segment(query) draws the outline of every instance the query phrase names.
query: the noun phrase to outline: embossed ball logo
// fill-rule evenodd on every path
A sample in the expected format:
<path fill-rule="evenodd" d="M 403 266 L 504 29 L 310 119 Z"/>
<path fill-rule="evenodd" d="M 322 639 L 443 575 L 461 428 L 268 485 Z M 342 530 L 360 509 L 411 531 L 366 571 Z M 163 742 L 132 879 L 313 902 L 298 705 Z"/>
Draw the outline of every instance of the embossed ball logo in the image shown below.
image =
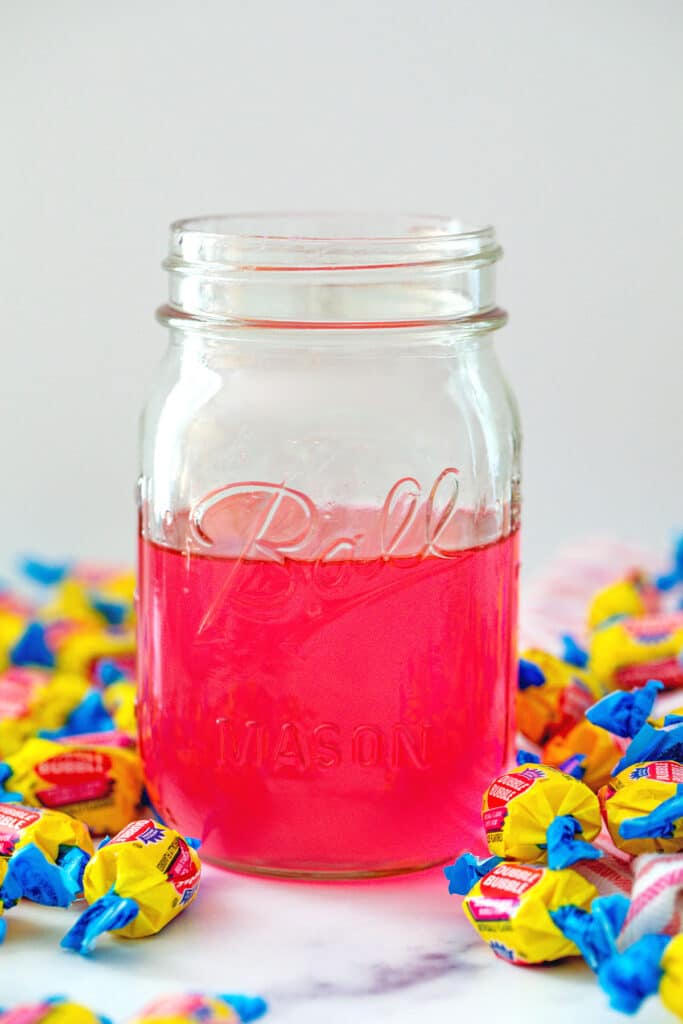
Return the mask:
<path fill-rule="evenodd" d="M 459 491 L 458 469 L 448 466 L 427 489 L 414 477 L 403 477 L 390 488 L 380 509 L 359 509 L 357 517 L 335 523 L 332 511 L 317 506 L 306 493 L 277 482 L 237 482 L 221 488 L 196 501 L 189 515 L 190 536 L 198 553 L 219 549 L 228 551 L 233 567 L 205 613 L 199 628 L 200 635 L 211 627 L 224 603 L 229 600 L 233 609 L 248 617 L 270 619 L 282 614 L 291 598 L 295 583 L 286 569 L 287 558 L 294 558 L 310 567 L 310 582 L 322 599 L 331 595 L 337 600 L 349 583 L 348 565 L 363 563 L 368 569 L 362 580 L 363 595 L 383 586 L 382 569 L 385 562 L 408 567 L 428 556 L 440 558 L 457 557 L 461 548 L 454 523 Z M 243 586 L 239 568 L 244 561 L 267 563 L 269 571 L 269 588 Z M 272 571 L 274 566 L 283 566 L 279 578 Z"/>

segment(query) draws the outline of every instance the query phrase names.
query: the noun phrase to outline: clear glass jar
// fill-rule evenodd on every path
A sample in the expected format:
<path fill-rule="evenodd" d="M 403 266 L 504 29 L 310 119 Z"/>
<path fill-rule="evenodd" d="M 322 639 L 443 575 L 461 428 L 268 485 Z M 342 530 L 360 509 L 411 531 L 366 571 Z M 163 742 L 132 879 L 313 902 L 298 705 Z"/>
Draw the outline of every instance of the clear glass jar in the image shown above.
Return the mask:
<path fill-rule="evenodd" d="M 139 571 L 140 731 L 149 791 L 162 818 L 203 839 L 206 857 L 236 870 L 307 877 L 359 877 L 415 870 L 442 862 L 463 847 L 480 846 L 480 793 L 509 757 L 512 742 L 518 550 L 520 436 L 516 409 L 494 353 L 491 333 L 506 321 L 494 298 L 495 263 L 500 254 L 492 229 L 467 228 L 447 218 L 292 214 L 210 217 L 175 223 L 171 230 L 168 303 L 158 314 L 169 330 L 169 345 L 143 418 Z"/>

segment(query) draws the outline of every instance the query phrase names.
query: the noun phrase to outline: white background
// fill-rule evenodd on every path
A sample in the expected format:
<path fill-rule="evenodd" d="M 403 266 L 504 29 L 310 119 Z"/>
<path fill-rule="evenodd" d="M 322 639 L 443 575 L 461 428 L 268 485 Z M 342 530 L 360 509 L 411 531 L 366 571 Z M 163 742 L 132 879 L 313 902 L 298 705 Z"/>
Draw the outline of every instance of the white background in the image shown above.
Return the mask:
<path fill-rule="evenodd" d="M 137 413 L 165 340 L 152 317 L 166 290 L 161 269 L 168 221 L 183 215 L 259 208 L 369 208 L 437 211 L 496 224 L 507 255 L 500 272 L 501 298 L 512 317 L 498 344 L 521 405 L 525 428 L 525 561 L 533 568 L 561 542 L 599 529 L 663 543 L 671 526 L 683 523 L 681 470 L 683 246 L 683 6 L 679 0 L 576 0 L 566 4 L 535 0 L 344 0 L 251 0 L 22 2 L 3 6 L 0 48 L 3 129 L 0 168 L 0 288 L 2 293 L 0 403 L 4 488 L 0 517 L 0 561 L 28 547 L 48 553 L 130 558 L 133 551 Z"/>

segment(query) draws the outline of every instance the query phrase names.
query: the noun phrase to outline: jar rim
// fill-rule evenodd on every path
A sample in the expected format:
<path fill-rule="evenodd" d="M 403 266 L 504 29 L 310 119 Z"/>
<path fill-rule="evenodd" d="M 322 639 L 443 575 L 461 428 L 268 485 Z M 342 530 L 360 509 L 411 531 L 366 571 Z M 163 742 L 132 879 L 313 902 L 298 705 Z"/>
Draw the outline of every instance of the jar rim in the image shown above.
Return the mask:
<path fill-rule="evenodd" d="M 171 224 L 169 256 L 164 265 L 169 271 L 184 266 L 216 266 L 268 271 L 355 269 L 435 263 L 464 264 L 480 266 L 496 261 L 501 255 L 493 226 L 476 226 L 446 215 L 430 214 L 325 211 L 275 212 L 255 211 L 183 218 Z"/>

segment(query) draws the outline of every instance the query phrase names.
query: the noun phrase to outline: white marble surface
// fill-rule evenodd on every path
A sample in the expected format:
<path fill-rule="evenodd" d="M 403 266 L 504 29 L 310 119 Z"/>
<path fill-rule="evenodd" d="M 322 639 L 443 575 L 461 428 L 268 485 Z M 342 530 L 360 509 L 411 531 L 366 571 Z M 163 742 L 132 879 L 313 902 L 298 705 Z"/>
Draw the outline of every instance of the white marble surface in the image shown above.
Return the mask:
<path fill-rule="evenodd" d="M 0 953 L 0 1004 L 8 1005 L 49 993 L 64 993 L 120 1020 L 150 999 L 174 990 L 238 990 L 262 993 L 269 1000 L 271 1024 L 345 1024 L 352 1021 L 387 1024 L 469 1024 L 493 1020 L 510 1024 L 607 1024 L 629 1019 L 609 1010 L 590 972 L 577 962 L 546 968 L 514 968 L 496 959 L 472 931 L 459 910 L 460 898 L 449 896 L 440 869 L 401 879 L 361 883 L 311 884 L 244 878 L 208 867 L 196 903 L 158 937 L 130 943 L 106 937 L 88 960 L 60 950 L 58 944 L 77 910 L 47 910 L 25 903 L 7 915 L 8 935 Z M 673 1019 L 653 998 L 636 1018 L 644 1024 L 671 1024 Z"/>

